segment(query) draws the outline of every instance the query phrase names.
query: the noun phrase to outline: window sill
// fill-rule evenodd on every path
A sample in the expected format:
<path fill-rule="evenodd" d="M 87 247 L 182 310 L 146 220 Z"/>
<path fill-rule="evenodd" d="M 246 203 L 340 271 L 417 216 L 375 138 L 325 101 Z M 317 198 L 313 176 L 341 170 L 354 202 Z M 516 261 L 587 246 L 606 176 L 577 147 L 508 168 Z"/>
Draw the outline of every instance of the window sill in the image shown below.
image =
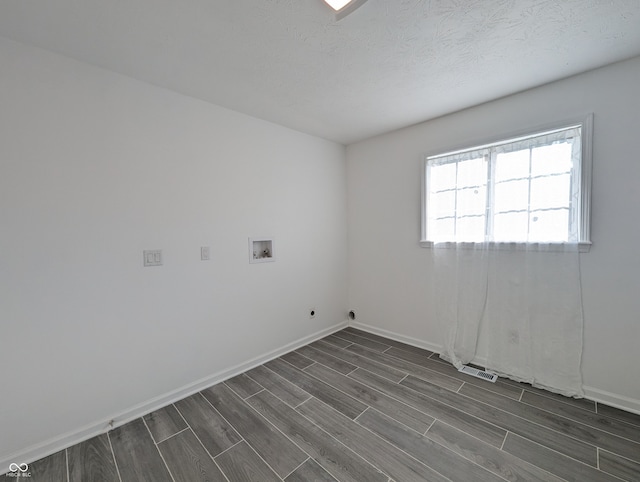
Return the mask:
<path fill-rule="evenodd" d="M 564 243 L 534 243 L 512 242 L 497 242 L 483 243 L 463 242 L 459 243 L 453 242 L 448 242 L 436 243 L 432 241 L 421 240 L 419 245 L 424 248 L 439 249 L 478 249 L 485 246 L 489 249 L 493 250 L 516 251 L 522 250 L 558 252 L 565 251 L 570 244 Z M 581 253 L 589 252 L 592 244 L 589 240 L 578 243 L 578 251 Z"/>

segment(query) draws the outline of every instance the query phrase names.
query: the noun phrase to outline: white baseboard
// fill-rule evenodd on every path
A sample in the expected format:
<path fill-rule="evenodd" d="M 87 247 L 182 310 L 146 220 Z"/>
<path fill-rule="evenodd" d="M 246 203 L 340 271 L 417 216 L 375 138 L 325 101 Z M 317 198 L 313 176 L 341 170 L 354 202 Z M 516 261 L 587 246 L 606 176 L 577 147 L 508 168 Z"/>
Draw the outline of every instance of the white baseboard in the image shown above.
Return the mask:
<path fill-rule="evenodd" d="M 640 414 L 640 401 L 632 398 L 587 386 L 583 386 L 583 390 L 586 398 L 593 401 L 634 413 Z M 350 321 L 349 326 L 377 335 L 382 336 L 414 346 L 432 351 L 440 354 L 442 350 L 442 345 L 432 343 L 379 328 L 371 326 L 358 322 Z M 482 366 L 486 366 L 486 357 L 476 357 L 472 362 Z"/>
<path fill-rule="evenodd" d="M 440 353 L 442 349 L 442 345 L 430 343 L 416 338 L 403 335 L 383 329 L 375 327 L 358 322 L 350 321 L 348 326 L 364 331 L 381 336 L 407 344 L 435 352 Z"/>
<path fill-rule="evenodd" d="M 218 372 L 177 389 L 137 405 L 107 418 L 107 421 L 102 420 L 62 435 L 17 451 L 0 459 L 0 470 L 12 463 L 30 463 L 103 433 L 111 429 L 122 425 L 184 398 L 194 394 L 204 389 L 263 364 L 282 355 L 342 329 L 348 325 L 346 320 L 335 325 L 289 343 L 281 347 L 242 363 Z M 109 427 L 109 421 L 113 421 L 113 427 Z M 0 471 L 1 475 L 5 471 Z"/>
<path fill-rule="evenodd" d="M 634 399 L 602 390 L 587 386 L 583 386 L 583 390 L 585 394 L 585 398 L 607 405 L 640 415 L 640 400 Z"/>

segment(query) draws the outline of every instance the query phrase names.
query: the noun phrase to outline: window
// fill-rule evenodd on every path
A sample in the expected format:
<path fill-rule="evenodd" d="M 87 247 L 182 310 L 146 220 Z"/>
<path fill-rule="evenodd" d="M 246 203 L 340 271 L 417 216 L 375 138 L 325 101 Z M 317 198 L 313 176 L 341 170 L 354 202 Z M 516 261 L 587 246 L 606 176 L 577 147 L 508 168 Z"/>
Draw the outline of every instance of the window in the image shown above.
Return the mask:
<path fill-rule="evenodd" d="M 589 246 L 589 229 L 591 154 L 591 115 L 584 121 L 515 138 L 462 150 L 426 157 L 424 165 L 423 227 L 422 246 L 431 246 L 435 243 L 458 242 L 519 243 L 580 243 L 583 250 Z"/>

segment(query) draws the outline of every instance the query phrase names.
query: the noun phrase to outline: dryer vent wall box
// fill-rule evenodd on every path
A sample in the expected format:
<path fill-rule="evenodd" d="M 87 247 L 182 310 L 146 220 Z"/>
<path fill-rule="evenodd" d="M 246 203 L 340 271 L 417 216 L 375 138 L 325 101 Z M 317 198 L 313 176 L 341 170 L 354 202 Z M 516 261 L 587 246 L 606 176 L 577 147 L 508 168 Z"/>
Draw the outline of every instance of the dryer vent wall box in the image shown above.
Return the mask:
<path fill-rule="evenodd" d="M 264 238 L 249 238 L 249 259 L 250 263 L 258 263 L 271 262 L 275 261 L 274 242 L 273 238 Z"/>

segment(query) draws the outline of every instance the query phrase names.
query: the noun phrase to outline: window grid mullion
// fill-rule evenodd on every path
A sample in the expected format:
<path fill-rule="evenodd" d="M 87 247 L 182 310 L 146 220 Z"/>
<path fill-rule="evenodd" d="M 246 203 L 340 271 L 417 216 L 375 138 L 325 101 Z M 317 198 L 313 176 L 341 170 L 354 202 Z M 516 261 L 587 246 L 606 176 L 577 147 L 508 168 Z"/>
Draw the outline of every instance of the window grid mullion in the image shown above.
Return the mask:
<path fill-rule="evenodd" d="M 455 187 L 456 185 L 454 200 L 454 239 L 457 239 L 458 229 L 458 193 L 459 191 L 458 186 L 459 166 L 459 162 L 456 162 L 456 170 Z"/>
<path fill-rule="evenodd" d="M 495 183 L 494 185 L 495 174 L 496 154 L 495 149 L 490 149 L 486 156 L 488 160 L 487 173 L 487 189 L 486 187 L 487 195 L 486 217 L 485 228 L 485 241 L 488 242 L 492 241 L 494 237 L 494 217 Z"/>
<path fill-rule="evenodd" d="M 530 238 L 531 225 L 530 227 L 531 221 L 531 194 L 532 172 L 532 150 L 533 149 L 529 148 L 529 164 L 528 187 L 527 211 L 528 216 L 527 217 L 527 227 L 526 238 L 528 242 Z"/>

